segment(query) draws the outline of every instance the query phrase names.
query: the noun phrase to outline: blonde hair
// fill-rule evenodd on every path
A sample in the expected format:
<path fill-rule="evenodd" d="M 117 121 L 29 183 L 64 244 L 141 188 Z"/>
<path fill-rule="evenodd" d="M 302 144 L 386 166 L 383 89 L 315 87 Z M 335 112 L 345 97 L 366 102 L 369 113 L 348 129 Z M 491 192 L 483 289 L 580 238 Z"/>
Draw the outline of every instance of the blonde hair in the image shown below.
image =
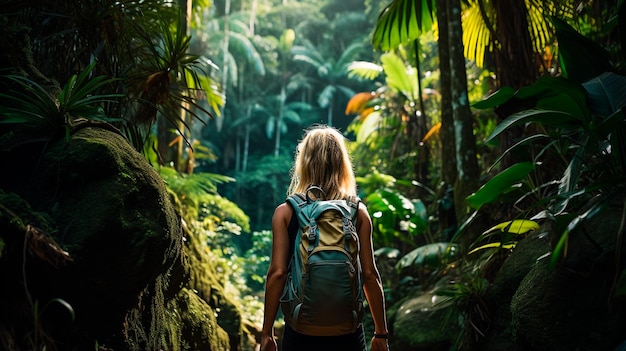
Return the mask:
<path fill-rule="evenodd" d="M 325 199 L 341 199 L 351 196 L 356 196 L 356 183 L 351 159 L 346 146 L 346 141 L 342 134 L 335 128 L 324 125 L 316 125 L 307 130 L 296 150 L 291 176 L 291 183 L 288 190 L 288 195 L 295 193 L 305 193 L 309 187 L 314 185 L 319 187 L 325 192 Z M 320 194 L 311 194 L 316 197 Z"/>

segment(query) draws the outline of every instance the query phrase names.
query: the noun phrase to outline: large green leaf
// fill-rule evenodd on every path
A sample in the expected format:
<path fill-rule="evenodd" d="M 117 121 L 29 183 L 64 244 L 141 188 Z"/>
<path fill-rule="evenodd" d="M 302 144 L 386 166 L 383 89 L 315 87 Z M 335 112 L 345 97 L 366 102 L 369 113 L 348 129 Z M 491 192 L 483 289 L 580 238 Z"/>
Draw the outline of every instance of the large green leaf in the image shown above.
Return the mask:
<path fill-rule="evenodd" d="M 520 88 L 516 94 L 516 98 L 524 100 L 537 100 L 535 107 L 550 110 L 558 110 L 570 113 L 575 116 L 588 117 L 588 111 L 585 90 L 579 83 L 560 77 L 540 77 L 536 82 L 531 85 Z"/>
<path fill-rule="evenodd" d="M 511 249 L 515 247 L 518 241 L 515 237 L 524 235 L 531 231 L 535 230 L 539 228 L 539 224 L 534 221 L 522 219 L 518 219 L 516 220 L 503 222 L 494 226 L 480 235 L 475 241 L 475 243 L 480 243 L 495 236 L 501 236 L 503 239 L 490 239 L 489 243 L 481 245 L 468 252 L 468 254 L 481 250 L 490 248 Z"/>
<path fill-rule="evenodd" d="M 593 114 L 606 117 L 611 115 L 620 109 L 626 106 L 626 76 L 621 75 L 609 72 L 605 72 L 597 76 L 582 84 L 587 93 L 590 109 Z"/>
<path fill-rule="evenodd" d="M 473 194 L 467 197 L 466 199 L 468 203 L 472 208 L 478 210 L 483 206 L 497 200 L 501 194 L 509 190 L 517 183 L 524 179 L 532 171 L 536 168 L 534 163 L 528 162 L 522 162 L 513 165 L 492 178 Z"/>
<path fill-rule="evenodd" d="M 433 269 L 438 269 L 449 263 L 457 257 L 459 253 L 459 248 L 457 244 L 445 242 L 438 242 L 429 244 L 416 248 L 401 258 L 396 265 L 396 269 L 399 270 L 413 266 L 422 267 Z"/>
<path fill-rule="evenodd" d="M 533 109 L 555 111 L 569 115 L 570 117 L 561 116 L 551 117 L 545 119 L 537 120 L 557 127 L 563 123 L 570 123 L 578 121 L 588 125 L 590 118 L 590 113 L 587 104 L 587 98 L 585 90 L 581 84 L 559 77 L 541 77 L 536 82 L 531 85 L 523 87 L 513 93 L 513 88 L 507 87 L 503 87 L 485 99 L 473 105 L 473 107 L 482 109 L 493 108 L 507 104 L 509 110 L 518 110 L 523 107 L 533 106 Z M 519 112 L 516 117 L 524 116 L 529 117 L 534 116 L 541 117 L 531 110 Z M 502 125 L 500 128 L 508 128 L 509 126 Z M 518 122 L 529 122 L 527 120 Z"/>
<path fill-rule="evenodd" d="M 421 233 L 425 230 L 427 222 L 427 216 L 424 205 L 421 201 L 415 201 L 413 202 L 397 191 L 389 188 L 382 188 L 372 192 L 364 199 L 372 216 L 374 226 L 380 234 L 384 235 L 388 242 L 390 236 L 397 237 L 399 232 L 398 228 L 412 236 Z M 411 238 L 402 238 L 406 240 Z"/>
<path fill-rule="evenodd" d="M 486 139 L 485 143 L 490 141 L 512 126 L 528 122 L 536 122 L 543 123 L 547 125 L 558 126 L 562 126 L 576 120 L 571 114 L 562 111 L 550 110 L 537 110 L 533 109 L 524 111 L 511 115 L 501 122 L 494 130 L 490 136 Z"/>
<path fill-rule="evenodd" d="M 363 61 L 353 61 L 348 67 L 348 76 L 351 77 L 355 76 L 360 77 L 371 80 L 375 79 L 383 73 L 383 69 L 382 66 L 376 64 L 371 62 Z"/>
<path fill-rule="evenodd" d="M 512 87 L 504 86 L 483 100 L 476 103 L 471 106 L 478 109 L 487 109 L 494 108 L 503 104 L 511 99 L 515 95 L 515 91 Z"/>
<path fill-rule="evenodd" d="M 556 29 L 556 33 L 559 47 L 559 58 L 563 75 L 567 78 L 579 83 L 584 82 L 605 72 L 612 70 L 612 66 L 610 61 L 610 57 L 607 51 L 595 42 L 579 33 L 566 22 L 557 18 L 553 18 L 552 21 Z"/>
<path fill-rule="evenodd" d="M 359 143 L 367 143 L 378 134 L 381 122 L 383 118 L 379 111 L 374 111 L 368 115 L 358 129 L 356 137 L 356 141 Z"/>
<path fill-rule="evenodd" d="M 407 67 L 402 59 L 393 53 L 386 53 L 381 56 L 382 67 L 386 75 L 387 85 L 392 89 L 402 93 L 408 98 L 414 100 L 417 98 L 418 90 L 418 83 L 417 70 L 410 67 Z"/>

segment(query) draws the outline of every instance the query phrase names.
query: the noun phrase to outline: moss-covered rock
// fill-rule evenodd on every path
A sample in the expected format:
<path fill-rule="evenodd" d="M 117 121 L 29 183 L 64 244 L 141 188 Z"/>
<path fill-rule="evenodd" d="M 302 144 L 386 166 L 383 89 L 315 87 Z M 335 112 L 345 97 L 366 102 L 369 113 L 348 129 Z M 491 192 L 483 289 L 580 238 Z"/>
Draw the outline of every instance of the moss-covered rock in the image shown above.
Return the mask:
<path fill-rule="evenodd" d="M 511 326 L 515 342 L 520 350 L 613 350 L 626 339 L 626 307 L 615 300 L 613 295 L 617 276 L 625 267 L 625 263 L 614 258 L 626 255 L 626 246 L 615 247 L 621 217 L 621 208 L 608 208 L 601 214 L 570 233 L 567 254 L 555 267 L 550 267 L 550 256 L 539 259 L 519 285 L 511 299 Z M 616 250 L 621 253 L 616 256 Z"/>
<path fill-rule="evenodd" d="M 614 258 L 626 256 L 626 246 L 618 239 L 622 212 L 621 203 L 613 207 L 608 207 L 587 222 L 583 222 L 568 235 L 567 250 L 554 267 L 550 265 L 554 245 L 561 234 L 544 225 L 520 241 L 500 269 L 489 289 L 487 298 L 490 302 L 491 327 L 481 346 L 481 350 L 515 350 L 519 351 L 568 350 L 617 350 L 626 338 L 626 301 L 616 294 L 620 274 L 626 267 L 625 262 Z"/>
<path fill-rule="evenodd" d="M 451 304 L 442 302 L 443 297 L 428 293 L 421 293 L 421 292 L 404 300 L 395 306 L 392 318 L 393 346 L 393 350 L 449 350 L 460 330 L 455 322 L 456 317 L 452 317 L 452 323 L 447 323 L 450 313 Z"/>
<path fill-rule="evenodd" d="M 171 340 L 169 344 L 173 347 L 179 346 L 179 349 L 190 350 L 201 350 L 212 351 L 231 350 L 228 333 L 218 325 L 215 310 L 212 308 L 193 291 L 184 287 L 179 293 L 177 297 L 169 302 L 166 310 L 169 316 L 169 324 L 172 329 L 170 335 L 179 337 L 177 339 Z"/>
<path fill-rule="evenodd" d="M 0 256 L 0 280 L 4 286 L 16 286 L 10 299 L 1 302 L 14 308 L 3 308 L 0 329 L 0 345 L 13 350 L 40 348 L 47 345 L 58 350 L 90 350 L 97 346 L 104 350 L 144 350 L 148 349 L 187 350 L 239 350 L 231 345 L 237 330 L 241 339 L 241 319 L 234 306 L 224 308 L 223 289 L 217 278 L 199 278 L 209 283 L 202 289 L 212 294 L 200 294 L 190 286 L 189 247 L 184 247 L 183 227 L 171 196 L 161 178 L 139 153 L 135 151 L 121 135 L 110 130 L 88 127 L 77 130 L 68 141 L 58 140 L 38 149 L 32 145 L 5 156 L 9 161 L 21 165 L 11 177 L 4 175 L 0 178 L 0 186 L 17 195 L 3 196 L 0 209 L 0 228 L 12 229 L 0 233 L 4 247 Z M 219 324 L 219 310 L 230 311 L 226 323 L 231 330 L 229 335 Z M 43 247 L 27 250 L 34 234 Z M 59 258 L 50 264 L 50 246 Z M 18 331 L 13 324 L 16 320 L 23 321 Z M 211 275 L 211 269 L 199 274 Z"/>

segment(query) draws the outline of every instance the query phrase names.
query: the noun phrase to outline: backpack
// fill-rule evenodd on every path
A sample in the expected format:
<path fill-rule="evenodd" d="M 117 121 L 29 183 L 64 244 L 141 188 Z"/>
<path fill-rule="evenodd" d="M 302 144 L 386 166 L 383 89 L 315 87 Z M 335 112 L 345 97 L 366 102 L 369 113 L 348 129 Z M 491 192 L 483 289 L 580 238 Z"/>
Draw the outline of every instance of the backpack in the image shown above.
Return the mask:
<path fill-rule="evenodd" d="M 356 221 L 359 198 L 352 198 L 341 200 L 312 200 L 309 196 L 309 192 L 314 191 L 324 192 L 318 187 L 310 187 L 305 194 L 293 194 L 287 198 L 298 218 L 299 230 L 295 238 L 294 251 L 289 263 L 288 276 L 280 299 L 281 309 L 289 326 L 296 331 L 308 335 L 341 335 L 354 332 L 361 323 L 363 316 L 363 303 L 364 299 L 361 268 L 359 257 L 360 246 L 356 229 Z"/>

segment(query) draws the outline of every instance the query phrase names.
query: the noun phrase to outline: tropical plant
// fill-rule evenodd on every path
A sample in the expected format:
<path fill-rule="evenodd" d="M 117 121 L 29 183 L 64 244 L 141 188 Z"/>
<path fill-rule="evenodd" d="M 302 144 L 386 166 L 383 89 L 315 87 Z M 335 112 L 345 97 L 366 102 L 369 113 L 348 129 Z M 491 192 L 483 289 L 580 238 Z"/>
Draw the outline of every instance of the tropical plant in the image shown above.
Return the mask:
<path fill-rule="evenodd" d="M 245 231 L 249 231 L 249 220 L 247 215 L 235 204 L 219 195 L 217 187 L 220 184 L 234 181 L 233 178 L 221 175 L 208 173 L 197 173 L 189 174 L 181 173 L 170 167 L 158 167 L 159 173 L 166 182 L 169 188 L 177 194 L 180 200 L 184 202 L 185 207 L 191 217 L 212 228 L 218 227 L 221 222 L 231 221 Z"/>
<path fill-rule="evenodd" d="M 597 215 L 615 199 L 626 193 L 624 178 L 626 174 L 626 162 L 623 156 L 626 151 L 624 140 L 626 131 L 625 119 L 626 93 L 623 88 L 626 81 L 626 76 L 606 71 L 618 69 L 608 61 L 609 54 L 601 47 L 579 34 L 565 22 L 555 19 L 564 73 L 568 71 L 568 78 L 541 78 L 532 85 L 515 90 L 505 87 L 474 107 L 481 108 L 497 107 L 503 110 L 512 112 L 494 131 L 487 143 L 509 128 L 518 125 L 532 126 L 529 135 L 516 142 L 506 153 L 514 153 L 520 162 L 491 179 L 482 187 L 503 190 L 517 188 L 518 199 L 514 204 L 530 219 L 547 219 L 553 222 L 555 231 L 558 235 L 552 258 L 552 265 L 556 264 L 562 256 L 570 233 L 583 222 Z M 475 208 L 500 200 L 502 197 L 483 197 L 488 191 L 479 191 L 467 199 Z"/>
<path fill-rule="evenodd" d="M 209 76 L 211 61 L 202 60 L 200 56 L 188 53 L 191 37 L 187 35 L 180 16 L 174 23 L 176 27 L 170 28 L 168 24 L 162 23 L 161 30 L 162 38 L 144 37 L 144 49 L 151 53 L 148 58 L 140 62 L 138 67 L 129 74 L 126 78 L 131 99 L 140 102 L 134 117 L 139 122 L 151 124 L 157 121 L 157 112 L 164 118 L 158 121 L 161 125 L 169 125 L 176 131 L 173 137 L 167 133 L 168 129 L 164 126 L 160 127 L 159 144 L 160 155 L 163 160 L 172 159 L 176 167 L 182 167 L 183 145 L 192 145 L 188 138 L 194 120 L 204 123 L 204 116 L 213 117 L 212 113 L 197 101 L 200 97 L 206 98 L 209 108 L 219 114 L 219 107 L 223 105 L 223 97 L 217 86 Z M 172 144 L 175 137 L 178 145 L 176 152 L 172 155 L 168 152 L 167 145 Z M 141 146 L 145 140 L 141 140 Z"/>
<path fill-rule="evenodd" d="M 221 82 L 224 87 L 231 85 L 235 86 L 240 83 L 239 75 L 241 71 L 241 65 L 245 64 L 252 68 L 258 75 L 265 75 L 265 68 L 264 63 L 259 53 L 254 44 L 252 28 L 246 23 L 248 14 L 242 12 L 237 12 L 220 17 L 212 18 L 207 21 L 205 20 L 195 31 L 196 36 L 194 41 L 195 45 L 195 49 L 199 52 L 204 52 L 207 57 L 211 58 L 213 62 L 217 62 L 221 68 L 222 76 Z"/>
<path fill-rule="evenodd" d="M 575 3 L 552 0 L 540 2 L 527 0 L 519 0 L 504 4 L 497 1 L 471 0 L 462 2 L 462 19 L 463 33 L 462 40 L 465 58 L 476 62 L 482 68 L 486 57 L 491 53 L 495 58 L 497 65 L 496 77 L 503 85 L 519 87 L 519 82 L 531 83 L 538 71 L 550 72 L 554 64 L 554 49 L 549 49 L 554 42 L 554 31 L 549 17 L 556 16 L 564 18 L 573 18 L 575 11 Z M 451 21 L 445 7 L 433 0 L 408 1 L 404 0 L 394 0 L 380 15 L 371 41 L 375 47 L 387 51 L 401 44 L 417 39 L 421 34 L 436 25 L 440 28 L 445 28 L 434 19 L 440 15 Z M 540 67 L 535 67 L 533 57 L 541 57 Z M 526 30 L 520 33 L 520 23 Z M 542 57 L 546 50 L 548 55 Z"/>
<path fill-rule="evenodd" d="M 436 5 L 442 16 L 436 17 L 439 22 L 440 38 L 446 39 L 439 44 L 439 55 L 442 75 L 440 91 L 442 98 L 441 121 L 442 163 L 448 167 L 443 177 L 442 192 L 453 192 L 455 218 L 463 218 L 466 214 L 465 197 L 477 188 L 478 170 L 475 138 L 473 132 L 473 124 L 467 98 L 467 80 L 461 42 L 462 33 L 459 1 L 439 1 Z M 416 39 L 423 33 L 432 29 L 435 22 L 435 0 L 414 1 L 395 0 L 380 14 L 372 40 L 373 47 L 389 50 L 394 49 Z M 418 46 L 415 45 L 416 51 L 415 60 L 419 63 Z"/>
<path fill-rule="evenodd" d="M 475 275 L 469 274 L 448 286 L 437 289 L 435 294 L 446 297 L 439 303 L 452 303 L 453 308 L 448 309 L 448 315 L 443 329 L 452 324 L 462 323 L 462 330 L 458 335 L 453 345 L 450 350 L 474 350 L 490 328 L 492 317 L 489 310 L 486 296 L 488 283 L 485 279 Z M 455 314 L 460 312 L 460 318 Z"/>
<path fill-rule="evenodd" d="M 436 23 L 433 16 L 435 12 L 435 0 L 408 1 L 400 0 L 393 0 L 380 14 L 375 27 L 372 38 L 372 43 L 374 48 L 378 48 L 384 51 L 390 51 L 402 44 L 418 39 L 422 32 L 426 31 L 433 27 Z"/>
<path fill-rule="evenodd" d="M 264 104 L 260 103 L 254 106 L 253 112 L 256 118 L 266 121 L 265 126 L 266 135 L 268 139 L 274 138 L 275 142 L 274 147 L 274 157 L 278 157 L 281 145 L 281 135 L 286 134 L 288 130 L 288 123 L 296 125 L 300 124 L 301 118 L 299 112 L 303 111 L 310 110 L 311 106 L 307 103 L 299 102 L 291 102 L 287 100 L 286 92 L 282 91 L 280 95 L 268 96 Z"/>
<path fill-rule="evenodd" d="M 55 97 L 59 88 L 57 82 L 69 81 L 72 76 L 92 65 L 90 78 L 102 76 L 107 78 L 106 84 L 101 80 L 94 95 L 109 96 L 108 101 L 99 101 L 102 114 L 111 117 L 110 122 L 124 132 L 137 150 L 142 150 L 144 141 L 159 112 L 164 117 L 184 140 L 184 131 L 191 123 L 187 116 L 203 119 L 212 115 L 222 103 L 222 97 L 212 79 L 207 75 L 206 60 L 188 53 L 189 43 L 185 24 L 178 7 L 162 0 L 149 0 L 130 4 L 117 2 L 83 1 L 79 5 L 65 1 L 49 3 L 36 6 L 29 2 L 13 2 L 7 10 L 2 12 L 2 26 L 9 35 L 1 41 L 9 54 L 5 62 L 12 75 L 21 75 L 38 84 Z M 171 139 L 171 135 L 166 135 L 159 144 L 164 150 Z M 208 109 L 198 102 L 203 99 L 207 101 Z M 17 45 L 27 49 L 21 50 L 9 49 Z M 22 35 L 29 30 L 29 36 Z"/>
<path fill-rule="evenodd" d="M 116 121 L 106 116 L 102 107 L 103 103 L 121 98 L 123 94 L 98 94 L 102 87 L 115 81 L 102 76 L 91 77 L 95 62 L 79 74 L 73 75 L 55 97 L 51 93 L 35 81 L 21 75 L 8 75 L 4 76 L 8 90 L 0 95 L 3 101 L 0 105 L 0 123 L 10 130 L 0 141 L 4 148 L 11 149 L 19 145 L 32 142 L 47 142 L 56 137 L 63 137 L 67 140 L 72 129 L 83 122 L 91 121 L 108 122 Z"/>
<path fill-rule="evenodd" d="M 507 221 L 494 226 L 483 233 L 480 237 L 476 239 L 475 243 L 481 244 L 477 247 L 470 247 L 471 250 L 467 253 L 469 255 L 480 250 L 493 249 L 513 250 L 519 240 L 518 238 L 525 235 L 539 227 L 538 222 L 522 219 L 521 220 Z M 494 240 L 490 239 L 497 236 L 501 238 Z M 483 242 L 487 240 L 487 244 Z"/>
<path fill-rule="evenodd" d="M 357 177 L 357 182 L 361 193 L 366 194 L 363 200 L 366 204 L 371 215 L 374 229 L 374 242 L 377 247 L 386 246 L 403 246 L 414 247 L 416 237 L 423 234 L 428 242 L 434 242 L 429 230 L 427 212 L 423 201 L 419 199 L 409 199 L 398 190 L 400 183 L 410 188 L 410 182 L 399 181 L 391 176 L 382 174 L 373 169 L 371 173 L 364 177 Z"/>
<path fill-rule="evenodd" d="M 431 121 L 424 121 L 418 112 L 419 106 L 418 102 L 419 94 L 417 72 L 412 66 L 406 64 L 400 56 L 390 52 L 380 56 L 381 65 L 370 62 L 358 61 L 352 63 L 348 68 L 350 75 L 375 80 L 384 74 L 385 85 L 373 92 L 365 92 L 357 94 L 349 101 L 346 110 L 346 114 L 357 114 L 358 116 L 349 127 L 349 131 L 355 132 L 356 142 L 369 153 L 375 153 L 382 156 L 369 159 L 379 160 L 382 164 L 370 165 L 377 167 L 381 172 L 401 178 L 410 177 L 427 184 L 417 173 L 407 175 L 405 170 L 416 170 L 421 160 L 427 157 L 427 152 L 419 149 L 419 142 L 425 135 L 419 133 L 418 124 L 426 126 Z M 420 157 L 415 157 L 418 152 Z"/>
<path fill-rule="evenodd" d="M 453 266 L 460 256 L 459 248 L 457 244 L 446 242 L 434 242 L 415 248 L 402 257 L 397 263 L 395 267 L 398 275 L 403 278 L 400 282 L 401 285 L 414 285 L 423 291 L 428 291 L 436 284 L 439 279 L 449 271 L 450 266 Z"/>

